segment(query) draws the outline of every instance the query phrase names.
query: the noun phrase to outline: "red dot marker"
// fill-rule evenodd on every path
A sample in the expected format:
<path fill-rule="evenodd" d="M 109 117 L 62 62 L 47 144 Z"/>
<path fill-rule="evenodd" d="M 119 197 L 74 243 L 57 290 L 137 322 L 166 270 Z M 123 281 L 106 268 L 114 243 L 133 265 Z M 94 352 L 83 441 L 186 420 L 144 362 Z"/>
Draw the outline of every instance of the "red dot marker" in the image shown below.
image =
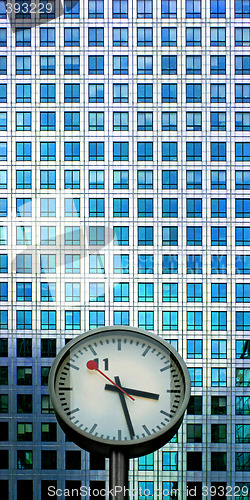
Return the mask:
<path fill-rule="evenodd" d="M 91 360 L 87 362 L 87 368 L 91 370 L 96 370 L 98 366 L 97 367 L 97 362 L 93 360 Z"/>

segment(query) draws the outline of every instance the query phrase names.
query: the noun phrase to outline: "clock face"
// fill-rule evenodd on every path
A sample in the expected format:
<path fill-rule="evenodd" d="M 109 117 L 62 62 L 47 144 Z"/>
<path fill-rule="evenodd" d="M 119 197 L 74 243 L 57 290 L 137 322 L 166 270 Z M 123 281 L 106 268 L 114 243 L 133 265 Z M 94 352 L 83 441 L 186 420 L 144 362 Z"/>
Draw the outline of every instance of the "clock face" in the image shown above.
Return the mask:
<path fill-rule="evenodd" d="M 105 444 L 130 446 L 136 448 L 135 444 L 149 441 L 173 428 L 179 419 L 182 419 L 189 398 L 190 386 L 186 368 L 180 357 L 171 346 L 157 336 L 142 332 L 137 329 L 114 327 L 100 329 L 79 336 L 61 351 L 52 366 L 50 378 L 50 391 L 53 405 L 62 427 L 70 434 L 74 433 L 73 440 L 84 447 L 84 438 L 86 438 L 86 449 L 89 449 L 89 442 L 94 442 L 105 449 Z"/>

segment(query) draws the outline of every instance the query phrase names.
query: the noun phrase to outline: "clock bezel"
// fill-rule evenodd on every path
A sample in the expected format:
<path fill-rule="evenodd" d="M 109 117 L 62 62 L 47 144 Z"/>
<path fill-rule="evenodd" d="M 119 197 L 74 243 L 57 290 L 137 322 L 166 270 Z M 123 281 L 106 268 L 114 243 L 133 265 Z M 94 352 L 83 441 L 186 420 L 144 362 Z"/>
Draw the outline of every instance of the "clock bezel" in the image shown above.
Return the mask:
<path fill-rule="evenodd" d="M 135 327 L 115 326 L 97 328 L 77 336 L 64 346 L 54 360 L 50 370 L 49 379 L 49 391 L 52 404 L 59 424 L 67 436 L 77 445 L 84 450 L 109 457 L 113 450 L 122 451 L 127 457 L 132 458 L 142 456 L 157 450 L 168 442 L 174 436 L 181 424 L 190 398 L 191 388 L 190 376 L 187 368 L 182 358 L 172 345 L 157 335 Z M 125 441 L 114 441 L 101 438 L 88 433 L 77 427 L 69 418 L 65 413 L 59 401 L 55 389 L 55 384 L 58 371 L 69 351 L 77 345 L 81 341 L 103 333 L 112 335 L 114 331 L 123 333 L 125 332 L 142 335 L 159 343 L 162 347 L 170 352 L 182 373 L 184 384 L 184 397 L 182 402 L 176 413 L 166 425 L 163 429 L 143 438 Z"/>

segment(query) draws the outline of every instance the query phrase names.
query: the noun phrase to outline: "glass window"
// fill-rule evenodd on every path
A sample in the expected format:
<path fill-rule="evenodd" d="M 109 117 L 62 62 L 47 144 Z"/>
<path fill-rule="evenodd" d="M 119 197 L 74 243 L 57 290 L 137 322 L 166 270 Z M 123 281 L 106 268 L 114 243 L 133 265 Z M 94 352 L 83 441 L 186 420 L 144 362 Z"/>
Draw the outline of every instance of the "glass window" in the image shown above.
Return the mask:
<path fill-rule="evenodd" d="M 123 18 L 127 18 L 128 16 L 128 1 L 126 0 L 113 0 L 113 19 L 116 18 L 120 19 Z"/>
<path fill-rule="evenodd" d="M 153 302 L 154 300 L 154 284 L 152 283 L 138 283 L 138 302 Z"/>
<path fill-rule="evenodd" d="M 210 0 L 210 18 L 225 18 L 226 16 L 226 1 L 224 0 Z"/>
<path fill-rule="evenodd" d="M 129 171 L 125 170 L 114 170 L 113 173 L 113 188 L 116 189 L 128 189 L 129 187 Z"/>
<path fill-rule="evenodd" d="M 203 301 L 202 294 L 202 283 L 187 283 L 187 302 L 201 302 Z"/>
<path fill-rule="evenodd" d="M 244 55 L 245 56 L 241 56 L 237 55 L 239 56 L 235 56 L 235 75 L 249 75 L 250 73 L 250 56 Z"/>
<path fill-rule="evenodd" d="M 177 130 L 177 112 L 162 112 L 162 130 L 164 131 L 168 131 Z"/>
<path fill-rule="evenodd" d="M 174 274 L 178 273 L 178 255 L 163 255 L 162 258 L 162 273 L 165 274 Z"/>
<path fill-rule="evenodd" d="M 211 258 L 211 273 L 214 274 L 227 274 L 227 256 L 225 255 L 212 255 Z"/>
<path fill-rule="evenodd" d="M 104 302 L 105 300 L 105 283 L 101 283 L 100 282 L 96 283 L 89 283 L 89 301 L 92 302 Z"/>
<path fill-rule="evenodd" d="M 175 0 L 162 0 L 161 3 L 161 17 L 164 18 L 176 18 L 177 16 L 177 1 Z"/>
<path fill-rule="evenodd" d="M 216 358 L 217 359 L 226 359 L 227 357 L 227 341 L 225 340 L 219 340 L 215 339 L 211 341 L 211 347 L 212 359 Z"/>
<path fill-rule="evenodd" d="M 223 330 L 226 331 L 227 329 L 227 312 L 225 311 L 212 311 L 211 314 L 211 327 L 212 331 L 219 331 Z"/>
<path fill-rule="evenodd" d="M 89 217 L 104 217 L 104 199 L 102 198 L 90 198 L 89 201 Z"/>
<path fill-rule="evenodd" d="M 171 83 L 173 84 L 162 84 L 162 102 L 165 103 L 177 102 L 177 84 L 175 83 Z"/>
<path fill-rule="evenodd" d="M 153 84 L 137 84 L 137 102 L 153 102 Z M 128 102 L 128 98 L 127 101 L 113 101 L 116 102 Z"/>
<path fill-rule="evenodd" d="M 236 340 L 236 358 L 246 359 L 250 359 L 250 341 L 248 340 Z"/>
<path fill-rule="evenodd" d="M 163 330 L 173 330 L 177 331 L 178 329 L 178 311 L 163 311 L 162 314 L 162 318 Z"/>
<path fill-rule="evenodd" d="M 191 75 L 197 74 L 201 74 L 202 72 L 202 56 L 186 56 L 186 75 L 193 74 Z"/>
<path fill-rule="evenodd" d="M 202 311 L 187 311 L 187 330 L 194 330 L 198 331 L 202 330 L 203 318 L 203 316 Z"/>
<path fill-rule="evenodd" d="M 102 170 L 89 170 L 89 189 L 104 189 L 104 171 Z"/>
<path fill-rule="evenodd" d="M 139 198 L 137 204 L 138 202 L 138 217 L 153 217 L 153 199 L 151 198 Z"/>
<path fill-rule="evenodd" d="M 125 131 L 129 130 L 129 113 L 127 112 L 113 112 L 113 130 L 116 131 Z"/>
<path fill-rule="evenodd" d="M 202 244 L 202 227 L 196 226 L 191 226 L 186 228 L 186 234 L 187 242 L 187 246 L 201 246 Z"/>
<path fill-rule="evenodd" d="M 191 339 L 187 340 L 187 358 L 190 359 L 202 359 L 203 357 L 203 341 L 200 339 Z"/>
<path fill-rule="evenodd" d="M 64 46 L 79 46 L 80 44 L 80 32 L 79 28 L 64 28 Z"/>
<path fill-rule="evenodd" d="M 0 102 L 2 102 L 6 103 L 7 101 L 7 84 L 0 84 Z M 18 85 L 16 85 L 16 99 L 18 99 L 19 98 L 17 93 L 18 91 L 17 89 Z M 24 86 L 25 85 L 21 85 L 22 89 Z M 18 100 L 15 101 L 18 102 Z M 31 94 L 30 97 L 31 99 Z M 21 100 L 21 95 L 20 98 Z M 21 102 L 23 102 L 22 100 Z"/>
<path fill-rule="evenodd" d="M 166 56 L 164 55 L 161 60 L 162 62 L 162 75 L 176 75 L 177 73 L 177 56 L 175 55 Z"/>
<path fill-rule="evenodd" d="M 88 3 L 88 17 L 91 18 L 103 18 L 104 16 L 104 1 L 102 0 L 89 0 Z"/>
<path fill-rule="evenodd" d="M 189 218 L 198 218 L 202 217 L 202 199 L 196 198 L 188 198 L 190 199 L 186 199 L 186 216 Z"/>
<path fill-rule="evenodd" d="M 235 28 L 235 46 L 250 46 L 250 28 L 248 27 L 237 27 L 239 28 Z"/>
<path fill-rule="evenodd" d="M 129 227 L 127 226 L 115 226 L 113 227 L 114 235 L 114 239 L 113 237 L 114 245 L 124 246 L 128 246 L 129 244 Z"/>
<path fill-rule="evenodd" d="M 202 415 L 202 396 L 191 396 L 189 402 L 187 409 L 187 414 L 190 415 Z"/>
<path fill-rule="evenodd" d="M 227 302 L 227 283 L 212 283 L 211 286 L 211 302 Z"/>
<path fill-rule="evenodd" d="M 154 311 L 138 311 L 138 327 L 147 330 L 153 330 L 154 328 Z"/>
<path fill-rule="evenodd" d="M 202 113 L 200 112 L 187 112 L 186 115 L 186 130 L 190 130 L 195 131 L 195 130 L 200 131 L 202 130 Z"/>
<path fill-rule="evenodd" d="M 153 13 L 152 15 L 153 9 L 152 0 L 137 0 L 137 18 L 152 18 Z"/>
<path fill-rule="evenodd" d="M 201 1 L 199 0 L 186 0 L 186 18 L 201 18 Z"/>
<path fill-rule="evenodd" d="M 224 112 L 211 112 L 210 116 L 211 120 L 211 130 L 214 131 L 225 131 L 226 129 L 226 113 Z"/>
<path fill-rule="evenodd" d="M 201 443 L 202 441 L 202 424 L 187 424 L 187 442 L 190 443 Z"/>
<path fill-rule="evenodd" d="M 32 283 L 26 282 L 17 282 L 16 285 L 16 300 L 19 301 L 32 301 Z"/>
<path fill-rule="evenodd" d="M 186 46 L 201 46 L 201 28 L 186 27 Z"/>
<path fill-rule="evenodd" d="M 162 189 L 177 189 L 178 187 L 178 172 L 175 170 L 163 170 L 162 173 Z"/>
<path fill-rule="evenodd" d="M 162 217 L 178 217 L 178 199 L 176 198 L 163 198 L 162 201 Z"/>
<path fill-rule="evenodd" d="M 138 257 L 138 274 L 153 274 L 154 270 L 154 256 L 152 255 L 139 254 Z"/>
<path fill-rule="evenodd" d="M 191 387 L 202 387 L 203 383 L 203 370 L 202 368 L 194 367 L 196 368 L 189 367 L 191 368 L 188 368 L 190 376 L 191 382 Z M 201 467 L 201 462 L 200 465 Z"/>
<path fill-rule="evenodd" d="M 226 171 L 220 170 L 222 171 L 212 170 L 211 173 L 211 189 L 222 190 L 226 189 Z"/>
<path fill-rule="evenodd" d="M 104 255 L 96 254 L 97 255 L 93 254 L 89 255 L 89 272 L 92 273 L 104 274 L 105 272 L 104 261 L 105 263 Z"/>
<path fill-rule="evenodd" d="M 172 226 L 166 227 L 168 226 L 163 226 L 162 229 L 162 245 L 165 246 L 178 246 L 178 227 Z"/>
<path fill-rule="evenodd" d="M 211 368 L 211 386 L 214 387 L 218 387 L 218 386 L 222 387 L 226 387 L 227 385 L 227 368 Z"/>
<path fill-rule="evenodd" d="M 113 46 L 128 46 L 128 28 L 122 28 L 118 27 L 120 28 L 113 28 Z"/>
<path fill-rule="evenodd" d="M 164 46 L 177 46 L 177 28 L 175 27 L 162 27 L 161 30 L 161 45 Z"/>
<path fill-rule="evenodd" d="M 162 301 L 165 302 L 178 302 L 178 283 L 163 283 L 162 286 Z"/>
<path fill-rule="evenodd" d="M 104 161 L 104 142 L 89 142 L 89 161 Z"/>
<path fill-rule="evenodd" d="M 128 274 L 129 272 L 129 255 L 127 254 L 115 254 L 113 257 L 113 271 L 114 273 L 123 274 Z"/>
<path fill-rule="evenodd" d="M 165 451 L 167 452 L 162 452 L 162 466 L 163 470 L 169 471 L 170 470 L 174 470 L 174 471 L 178 470 L 178 453 L 175 451 L 169 452 Z"/>
<path fill-rule="evenodd" d="M 226 84 L 222 83 L 223 84 L 211 84 L 210 87 L 210 99 L 211 103 L 216 102 L 216 103 L 221 102 L 226 102 Z"/>
<path fill-rule="evenodd" d="M 89 103 L 93 103 L 104 102 L 104 84 L 90 84 L 88 85 L 89 97 Z"/>
<path fill-rule="evenodd" d="M 119 56 L 113 56 L 113 75 L 127 75 L 128 73 L 128 66 L 129 60 L 127 55 L 123 55 Z M 101 56 L 96 56 L 99 57 Z"/>
<path fill-rule="evenodd" d="M 139 457 L 138 462 L 138 470 L 154 470 L 154 454 L 152 453 L 150 454 L 145 456 Z"/>
<path fill-rule="evenodd" d="M 187 274 L 202 274 L 202 255 L 187 255 L 186 264 L 187 270 Z"/>
<path fill-rule="evenodd" d="M 202 85 L 198 83 L 199 84 L 186 84 L 186 102 L 202 102 Z"/>
<path fill-rule="evenodd" d="M 49 283 L 43 282 L 40 284 L 41 296 L 41 301 L 51 302 L 55 302 L 56 300 L 56 283 L 52 282 Z"/>
<path fill-rule="evenodd" d="M 128 84 L 113 84 L 113 102 L 116 103 L 128 102 Z"/>
<path fill-rule="evenodd" d="M 40 28 L 40 45 L 41 47 L 46 46 L 55 46 L 55 28 L 50 28 L 44 27 L 46 28 Z"/>
<path fill-rule="evenodd" d="M 226 46 L 226 28 L 222 27 L 214 27 L 210 28 L 210 46 Z"/>
<path fill-rule="evenodd" d="M 250 4 L 248 0 L 235 0 L 235 18 L 249 18 L 250 16 Z"/>
<path fill-rule="evenodd" d="M 141 246 L 152 246 L 153 244 L 153 234 L 154 236 L 153 230 L 153 226 L 139 226 L 138 229 L 138 245 Z"/>

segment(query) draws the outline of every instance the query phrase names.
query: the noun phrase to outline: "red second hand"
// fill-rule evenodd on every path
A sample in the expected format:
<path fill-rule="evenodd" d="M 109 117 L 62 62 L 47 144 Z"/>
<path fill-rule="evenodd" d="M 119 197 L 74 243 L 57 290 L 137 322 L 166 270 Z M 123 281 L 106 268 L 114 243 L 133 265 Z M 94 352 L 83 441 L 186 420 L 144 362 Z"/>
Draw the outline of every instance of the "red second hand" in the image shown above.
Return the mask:
<path fill-rule="evenodd" d="M 98 369 L 96 361 L 92 360 L 91 360 L 87 362 L 87 368 L 91 370 L 95 370 L 98 372 L 102 375 L 116 387 L 126 395 L 132 400 L 135 401 L 135 399 L 127 393 L 113 381 L 106 375 L 100 370 Z"/>

